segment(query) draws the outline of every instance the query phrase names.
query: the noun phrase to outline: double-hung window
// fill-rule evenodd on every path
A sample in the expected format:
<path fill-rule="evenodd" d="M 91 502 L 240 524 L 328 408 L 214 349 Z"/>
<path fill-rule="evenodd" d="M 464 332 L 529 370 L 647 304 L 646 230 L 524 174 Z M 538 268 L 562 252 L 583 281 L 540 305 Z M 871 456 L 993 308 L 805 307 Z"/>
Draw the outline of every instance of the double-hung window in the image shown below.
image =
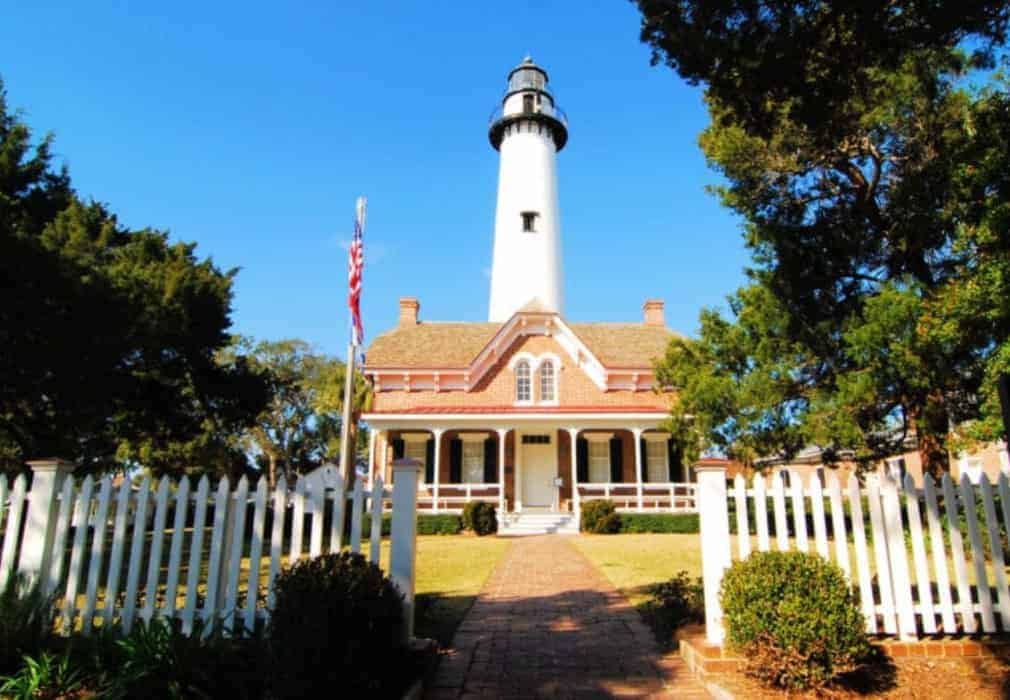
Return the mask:
<path fill-rule="evenodd" d="M 654 483 L 663 483 L 669 481 L 668 445 L 666 440 L 645 439 L 647 473 L 648 481 Z"/>
<path fill-rule="evenodd" d="M 541 365 L 539 370 L 540 380 L 540 402 L 554 402 L 556 399 L 555 385 L 556 377 L 555 368 L 552 361 L 546 360 Z"/>
<path fill-rule="evenodd" d="M 469 483 L 483 483 L 484 479 L 484 441 L 464 440 L 462 447 L 462 471 L 463 481 Z"/>
<path fill-rule="evenodd" d="M 516 386 L 516 402 L 530 402 L 532 398 L 531 373 L 529 362 L 523 360 L 518 363 L 515 368 Z"/>
<path fill-rule="evenodd" d="M 603 440 L 592 440 L 588 442 L 589 472 L 589 476 L 590 482 L 599 483 L 606 483 L 610 481 L 610 450 L 609 441 Z"/>

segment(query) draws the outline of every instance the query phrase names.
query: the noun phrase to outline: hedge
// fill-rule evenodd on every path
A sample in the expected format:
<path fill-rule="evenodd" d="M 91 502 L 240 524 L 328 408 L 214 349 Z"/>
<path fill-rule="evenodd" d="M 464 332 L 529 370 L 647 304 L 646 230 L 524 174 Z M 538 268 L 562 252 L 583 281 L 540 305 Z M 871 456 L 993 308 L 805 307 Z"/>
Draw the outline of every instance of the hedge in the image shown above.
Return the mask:
<path fill-rule="evenodd" d="M 700 519 L 698 513 L 620 513 L 620 533 L 663 533 L 696 534 L 700 531 Z"/>
<path fill-rule="evenodd" d="M 450 514 L 423 514 L 417 516 L 417 535 L 453 535 L 462 532 L 462 521 L 460 515 Z M 362 538 L 368 538 L 371 534 L 371 514 L 365 513 L 362 522 Z M 381 536 L 389 536 L 391 531 L 391 514 L 383 514 Z M 345 538 L 349 537 L 349 531 L 345 534 Z"/>

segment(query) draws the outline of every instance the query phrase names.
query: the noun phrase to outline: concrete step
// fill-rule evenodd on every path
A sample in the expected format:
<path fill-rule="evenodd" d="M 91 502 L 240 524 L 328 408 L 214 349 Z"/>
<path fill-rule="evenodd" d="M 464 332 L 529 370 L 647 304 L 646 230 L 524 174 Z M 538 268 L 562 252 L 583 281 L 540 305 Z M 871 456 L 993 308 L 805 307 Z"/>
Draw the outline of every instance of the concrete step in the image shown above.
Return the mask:
<path fill-rule="evenodd" d="M 498 535 L 505 536 L 522 536 L 552 534 L 578 534 L 578 524 L 573 514 L 569 513 L 549 513 L 528 512 L 508 514 L 502 522 Z"/>

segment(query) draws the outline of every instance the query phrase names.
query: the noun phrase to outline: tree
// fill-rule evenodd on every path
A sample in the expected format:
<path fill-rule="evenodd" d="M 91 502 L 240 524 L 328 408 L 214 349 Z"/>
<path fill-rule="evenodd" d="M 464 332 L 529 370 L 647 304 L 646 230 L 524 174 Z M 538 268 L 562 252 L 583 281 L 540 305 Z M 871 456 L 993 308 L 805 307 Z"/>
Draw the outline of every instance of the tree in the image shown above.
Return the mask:
<path fill-rule="evenodd" d="M 342 418 L 344 407 L 346 364 L 335 362 L 323 366 L 317 378 L 314 408 L 318 413 Z M 361 414 L 371 408 L 373 395 L 371 385 L 361 373 L 355 373 L 352 393 L 351 424 L 350 428 L 351 442 L 355 447 L 354 453 L 356 458 L 367 458 L 368 442 L 368 431 L 359 429 Z M 335 454 L 340 455 L 338 442 L 329 447 Z"/>
<path fill-rule="evenodd" d="M 973 88 L 967 79 L 990 67 L 1004 37 L 1010 12 L 1003 2 L 932 3 L 724 2 L 643 2 L 643 39 L 653 46 L 654 61 L 663 60 L 690 81 L 704 83 L 712 122 L 700 139 L 706 157 L 728 183 L 715 189 L 724 204 L 742 216 L 753 261 L 750 285 L 730 299 L 735 322 L 706 311 L 698 345 L 678 343 L 668 354 L 660 373 L 681 389 L 673 421 L 695 417 L 694 437 L 712 445 L 793 451 L 807 439 L 829 447 L 829 454 L 852 449 L 865 461 L 897 451 L 909 431 L 917 435 L 925 466 L 935 473 L 948 469 L 948 437 L 954 425 L 979 438 L 992 429 L 995 371 L 1008 363 L 1007 251 L 1010 247 L 1007 219 L 1007 92 L 1002 83 Z M 969 39 L 977 49 L 970 54 L 960 47 Z"/>
<path fill-rule="evenodd" d="M 24 458 L 61 455 L 77 460 L 84 470 L 102 471 L 142 462 L 162 472 L 197 467 L 213 441 L 207 431 L 233 430 L 248 423 L 267 399 L 267 384 L 240 358 L 222 365 L 215 356 L 228 345 L 234 270 L 222 271 L 209 260 L 197 259 L 194 244 L 169 241 L 167 233 L 151 229 L 128 230 L 102 204 L 82 201 L 73 190 L 66 168 L 52 169 L 49 135 L 33 146 L 30 128 L 7 109 L 6 95 L 0 82 L 0 282 L 4 303 L 0 305 L 0 449 L 6 468 L 20 469 Z"/>
<path fill-rule="evenodd" d="M 254 345 L 248 340 L 243 340 L 239 347 L 248 352 L 252 365 L 271 378 L 272 399 L 245 435 L 245 444 L 265 470 L 270 484 L 274 485 L 281 472 L 289 481 L 294 474 L 309 471 L 325 462 L 338 460 L 341 418 L 340 405 L 332 403 L 332 396 L 342 396 L 344 364 L 334 358 L 315 352 L 307 342 L 296 339 L 278 341 L 262 341 Z"/>

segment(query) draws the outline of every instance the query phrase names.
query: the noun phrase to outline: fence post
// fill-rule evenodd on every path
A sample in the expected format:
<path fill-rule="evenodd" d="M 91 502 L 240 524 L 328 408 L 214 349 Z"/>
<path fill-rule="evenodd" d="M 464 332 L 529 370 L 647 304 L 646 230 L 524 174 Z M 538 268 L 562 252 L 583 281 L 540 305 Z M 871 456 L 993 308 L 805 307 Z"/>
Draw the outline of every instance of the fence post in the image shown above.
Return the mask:
<path fill-rule="evenodd" d="M 18 571 L 34 582 L 44 571 L 48 576 L 59 507 L 58 495 L 62 489 L 65 479 L 74 470 L 75 465 L 71 462 L 57 458 L 28 461 L 33 474 Z M 53 590 L 57 582 L 44 580 L 43 585 L 46 590 Z"/>
<path fill-rule="evenodd" d="M 418 481 L 422 468 L 421 462 L 414 459 L 398 459 L 393 462 L 393 481 L 390 567 L 390 578 L 403 595 L 404 619 L 404 641 L 408 642 L 413 637 L 414 623 L 414 603 L 416 556 L 417 522 L 416 514 Z"/>
<path fill-rule="evenodd" d="M 697 466 L 695 470 L 698 486 L 697 496 L 700 519 L 701 548 L 702 552 L 704 600 L 706 613 L 706 635 L 708 643 L 717 645 L 722 643 L 724 635 L 719 597 L 721 582 L 725 569 L 730 566 L 731 559 L 726 480 L 726 469 L 722 466 Z"/>

